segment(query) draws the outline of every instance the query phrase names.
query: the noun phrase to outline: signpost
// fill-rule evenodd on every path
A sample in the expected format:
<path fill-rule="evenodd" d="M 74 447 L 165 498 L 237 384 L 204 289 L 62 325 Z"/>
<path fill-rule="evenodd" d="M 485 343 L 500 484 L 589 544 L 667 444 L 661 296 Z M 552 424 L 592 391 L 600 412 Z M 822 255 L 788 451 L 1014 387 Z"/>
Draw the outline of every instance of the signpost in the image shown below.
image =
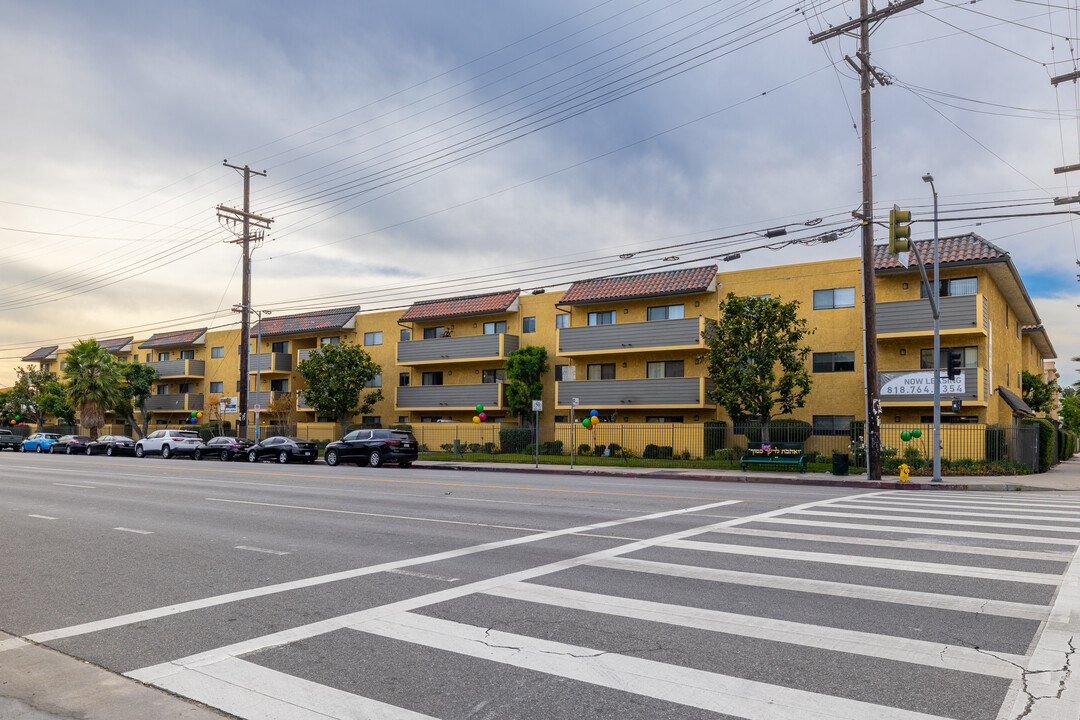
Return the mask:
<path fill-rule="evenodd" d="M 575 440 L 576 410 L 579 404 L 579 398 L 573 397 L 571 400 L 571 416 L 570 414 L 571 428 L 570 467 L 572 470 L 574 466 Z"/>
<path fill-rule="evenodd" d="M 532 400 L 532 409 L 535 413 L 534 432 L 535 467 L 538 468 L 539 444 L 539 415 L 542 410 L 542 400 Z"/>

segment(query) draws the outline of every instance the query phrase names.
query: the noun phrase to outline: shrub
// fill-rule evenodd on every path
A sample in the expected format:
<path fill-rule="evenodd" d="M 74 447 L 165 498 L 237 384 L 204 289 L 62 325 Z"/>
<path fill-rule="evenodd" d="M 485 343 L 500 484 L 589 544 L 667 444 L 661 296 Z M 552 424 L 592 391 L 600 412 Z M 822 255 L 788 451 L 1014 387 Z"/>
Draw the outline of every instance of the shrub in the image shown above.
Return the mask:
<path fill-rule="evenodd" d="M 734 448 L 722 448 L 714 451 L 714 458 L 720 461 L 731 461 L 737 459 Z"/>
<path fill-rule="evenodd" d="M 499 444 L 503 451 L 507 453 L 514 453 L 531 452 L 526 449 L 532 444 L 533 438 L 533 432 L 530 428 L 514 427 L 505 427 L 500 429 L 499 434 Z"/>
<path fill-rule="evenodd" d="M 586 456 L 590 455 L 592 450 L 591 446 L 587 443 L 583 443 L 578 446 L 577 451 L 578 456 Z"/>
<path fill-rule="evenodd" d="M 1039 473 L 1047 472 L 1054 463 L 1056 429 L 1050 421 L 1044 418 L 1026 419 L 1021 423 L 1024 425 L 1038 425 L 1039 429 Z"/>
<path fill-rule="evenodd" d="M 418 448 L 418 452 L 422 453 L 426 452 L 429 452 L 429 449 L 426 443 L 421 443 Z"/>
<path fill-rule="evenodd" d="M 397 424 L 390 424 L 389 429 L 395 430 L 412 431 L 412 425 L 405 423 L 401 423 Z"/>
<path fill-rule="evenodd" d="M 524 448 L 524 452 L 526 455 L 533 456 L 536 454 L 537 446 L 534 444 L 529 444 Z"/>
<path fill-rule="evenodd" d="M 440 445 L 441 449 L 445 452 L 454 452 L 454 447 L 453 443 L 444 443 Z"/>
<path fill-rule="evenodd" d="M 473 453 L 478 453 L 482 450 L 482 445 L 478 443 L 471 443 L 467 445 L 468 452 Z"/>
<path fill-rule="evenodd" d="M 642 458 L 649 459 L 671 459 L 673 455 L 673 450 L 672 446 L 658 446 L 654 444 L 647 444 L 642 454 Z"/>
<path fill-rule="evenodd" d="M 498 454 L 499 450 L 498 446 L 493 442 L 486 442 L 483 446 L 483 452 L 487 454 L 493 455 Z"/>
<path fill-rule="evenodd" d="M 703 435 L 703 443 L 704 451 L 706 456 L 714 456 L 717 449 L 723 448 L 726 431 L 726 422 L 715 420 L 709 420 L 704 422 Z"/>
<path fill-rule="evenodd" d="M 683 450 L 680 456 L 683 461 L 689 461 L 691 458 L 691 453 L 687 450 Z"/>
<path fill-rule="evenodd" d="M 604 444 L 594 445 L 592 452 L 594 456 L 600 457 L 604 456 L 604 455 L 607 448 Z"/>
<path fill-rule="evenodd" d="M 637 458 L 636 454 L 633 450 L 629 449 L 620 449 L 617 454 L 618 457 L 623 458 Z"/>
<path fill-rule="evenodd" d="M 805 442 L 813 433 L 813 427 L 809 422 L 785 418 L 770 421 L 769 425 L 770 435 L 770 440 L 776 442 Z M 762 425 L 759 421 L 747 424 L 744 434 L 749 442 L 762 442 Z"/>
<path fill-rule="evenodd" d="M 561 456 L 563 453 L 563 441 L 558 440 L 544 442 L 540 446 L 540 455 L 546 455 Z"/>
<path fill-rule="evenodd" d="M 918 447 L 910 445 L 904 448 L 903 457 L 904 462 L 910 465 L 914 463 L 921 463 L 922 459 L 922 452 Z"/>
<path fill-rule="evenodd" d="M 607 446 L 611 456 L 616 456 L 621 449 L 621 445 L 617 443 L 611 443 Z"/>

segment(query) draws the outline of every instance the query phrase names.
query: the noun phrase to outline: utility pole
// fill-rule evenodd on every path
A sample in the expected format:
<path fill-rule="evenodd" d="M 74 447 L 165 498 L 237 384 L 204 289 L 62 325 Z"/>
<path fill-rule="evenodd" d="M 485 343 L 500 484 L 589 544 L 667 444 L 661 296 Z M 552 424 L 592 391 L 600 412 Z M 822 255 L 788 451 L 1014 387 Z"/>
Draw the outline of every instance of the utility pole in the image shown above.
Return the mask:
<path fill-rule="evenodd" d="M 877 362 L 876 303 L 873 239 L 873 188 L 871 122 L 871 90 L 874 78 L 882 85 L 890 84 L 870 63 L 869 40 L 872 26 L 891 15 L 921 4 L 924 0 L 906 0 L 872 12 L 869 11 L 869 0 L 860 0 L 860 17 L 809 37 L 813 44 L 858 30 L 859 48 L 856 54 L 857 62 L 848 57 L 844 59 L 860 74 L 862 157 L 862 186 L 863 198 L 861 214 L 862 230 L 861 256 L 863 285 L 865 374 L 866 392 L 865 431 L 868 480 L 880 480 L 882 475 L 880 425 L 881 406 Z"/>
<path fill-rule="evenodd" d="M 262 231 L 252 236 L 251 229 L 252 225 L 266 231 L 273 220 L 250 213 L 250 175 L 266 176 L 266 172 L 253 171 L 246 165 L 242 167 L 230 164 L 225 160 L 223 165 L 243 173 L 244 183 L 243 209 L 239 210 L 221 205 L 217 206 L 218 217 L 234 224 L 238 221 L 242 223 L 242 233 L 238 239 L 230 242 L 234 244 L 242 244 L 242 302 L 241 325 L 240 380 L 238 410 L 237 437 L 249 438 L 248 413 L 250 337 L 251 281 L 251 269 L 250 262 L 252 241 L 261 242 L 263 235 Z"/>

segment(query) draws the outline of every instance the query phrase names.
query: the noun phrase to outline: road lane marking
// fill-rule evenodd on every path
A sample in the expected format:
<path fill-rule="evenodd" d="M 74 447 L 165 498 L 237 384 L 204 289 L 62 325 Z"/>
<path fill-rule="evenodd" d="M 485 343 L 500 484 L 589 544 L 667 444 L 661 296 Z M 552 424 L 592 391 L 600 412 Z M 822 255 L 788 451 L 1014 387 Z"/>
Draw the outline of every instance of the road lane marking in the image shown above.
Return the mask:
<path fill-rule="evenodd" d="M 899 533 L 948 537 L 962 537 L 986 540 L 1003 540 L 1012 542 L 1059 545 L 1077 547 L 1077 540 L 1043 537 L 1029 535 L 1012 535 L 1001 533 L 985 533 L 974 531 L 967 531 L 899 526 L 807 520 L 788 518 L 772 518 L 761 521 L 766 523 L 796 525 L 800 526 Z"/>
<path fill-rule="evenodd" d="M 851 513 L 807 510 L 803 514 L 817 516 L 825 516 L 858 519 L 868 519 L 909 522 L 966 526 L 971 526 L 1016 529 L 1026 529 L 1080 535 L 1080 527 L 1065 527 L 1040 524 L 1009 523 L 989 521 L 965 520 L 942 518 L 932 518 L 883 514 Z"/>
<path fill-rule="evenodd" d="M 402 569 L 396 569 L 388 571 L 389 573 L 440 581 L 445 582 L 456 582 L 460 580 L 460 578 L 453 578 L 427 573 Z"/>
<path fill-rule="evenodd" d="M 123 527 L 115 527 L 114 530 L 125 532 L 144 535 L 154 534 L 154 532 L 145 530 L 135 529 Z"/>
<path fill-rule="evenodd" d="M 1072 505 L 1073 509 L 1062 509 L 1060 504 L 1041 503 L 1037 504 L 1031 503 L 1020 505 L 1012 503 L 959 500 L 960 501 L 929 499 L 904 499 L 889 497 L 871 498 L 857 501 L 881 509 L 906 506 L 912 508 L 956 508 L 978 510 L 1008 510 L 1029 511 L 1059 515 L 1080 515 L 1080 508 Z"/>
<path fill-rule="evenodd" d="M 850 630 L 833 626 L 817 625 L 687 606 L 683 606 L 528 583 L 512 583 L 488 590 L 484 594 L 515 600 L 707 631 L 857 655 L 1010 679 L 1016 677 L 1016 665 L 1024 661 L 1024 656 L 1005 653 L 986 654 L 963 646 Z"/>
<path fill-rule="evenodd" d="M 838 504 L 833 507 L 844 509 L 871 510 L 881 512 L 893 512 L 897 513 L 906 512 L 918 513 L 928 515 L 941 515 L 1021 520 L 1040 521 L 1050 521 L 1054 522 L 1080 524 L 1080 518 L 1061 517 L 1042 515 L 1024 515 L 1013 513 L 976 512 L 967 510 L 933 509 L 922 507 L 904 507 L 896 508 L 873 505 L 851 504 Z M 937 521 L 933 518 L 925 518 L 929 521 Z"/>
<path fill-rule="evenodd" d="M 36 514 L 29 514 L 28 517 L 47 520 L 57 520 L 60 518 L 56 517 L 48 516 Z"/>
<path fill-rule="evenodd" d="M 949 493 L 946 497 L 934 494 L 928 495 L 915 495 L 910 491 L 889 491 L 882 495 L 876 496 L 883 499 L 892 498 L 903 498 L 913 501 L 917 498 L 921 502 L 933 503 L 937 502 L 946 503 L 956 502 L 990 504 L 1000 504 L 1010 506 L 1033 505 L 1045 505 L 1053 507 L 1080 507 L 1080 498 L 1064 496 L 1060 493 L 1046 493 L 1044 497 L 1023 497 L 1016 493 L 1002 494 L 996 496 L 989 496 L 980 492 Z M 1053 496 L 1053 500 L 1046 499 Z"/>
<path fill-rule="evenodd" d="M 684 666 L 613 653 L 403 612 L 392 618 L 376 618 L 354 627 L 358 631 L 436 649 L 565 678 L 749 720 L 777 720 L 781 718 L 797 718 L 811 720 L 941 720 L 938 716 L 715 673 Z"/>
<path fill-rule="evenodd" d="M 85 634 L 220 605 L 359 577 L 399 568 L 432 563 L 497 549 L 542 541 L 553 538 L 632 523 L 704 511 L 740 502 L 734 499 L 719 502 L 602 522 L 559 530 L 549 531 L 406 559 L 235 592 L 113 617 L 30 635 L 27 639 L 38 643 Z"/>
<path fill-rule="evenodd" d="M 55 483 L 51 483 L 56 486 L 89 489 L 96 489 L 98 486 L 82 485 L 77 484 Z"/>
<path fill-rule="evenodd" d="M 292 554 L 287 551 L 279 551 L 249 546 L 235 546 L 235 549 L 282 556 Z"/>

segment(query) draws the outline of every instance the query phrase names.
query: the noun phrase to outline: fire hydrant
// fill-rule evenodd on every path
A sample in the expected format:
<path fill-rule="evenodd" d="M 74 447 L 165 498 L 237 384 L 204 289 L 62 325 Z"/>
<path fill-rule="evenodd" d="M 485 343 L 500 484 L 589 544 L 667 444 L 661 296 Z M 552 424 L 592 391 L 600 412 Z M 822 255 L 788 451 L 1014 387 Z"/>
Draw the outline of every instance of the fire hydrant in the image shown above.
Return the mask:
<path fill-rule="evenodd" d="M 909 477 L 911 469 L 907 464 L 900 464 L 898 468 L 900 475 L 900 482 L 903 483 L 909 482 Z"/>

